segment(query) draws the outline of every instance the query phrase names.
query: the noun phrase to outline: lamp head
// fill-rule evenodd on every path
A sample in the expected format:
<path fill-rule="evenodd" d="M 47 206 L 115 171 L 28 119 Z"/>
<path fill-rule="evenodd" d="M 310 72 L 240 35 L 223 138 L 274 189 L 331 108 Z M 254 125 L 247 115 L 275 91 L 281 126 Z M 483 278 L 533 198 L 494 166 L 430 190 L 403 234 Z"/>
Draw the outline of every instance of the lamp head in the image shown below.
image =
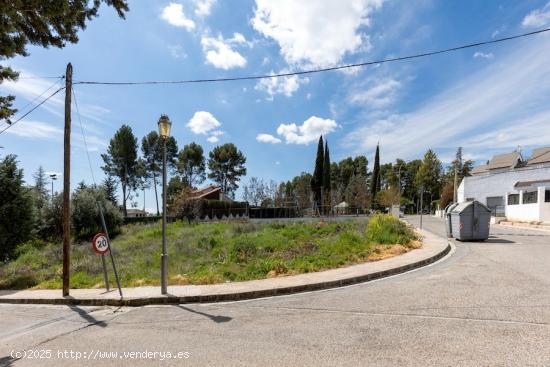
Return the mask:
<path fill-rule="evenodd" d="M 167 139 L 170 135 L 171 126 L 171 122 L 166 114 L 162 114 L 158 122 L 159 132 L 159 136 L 163 139 Z"/>

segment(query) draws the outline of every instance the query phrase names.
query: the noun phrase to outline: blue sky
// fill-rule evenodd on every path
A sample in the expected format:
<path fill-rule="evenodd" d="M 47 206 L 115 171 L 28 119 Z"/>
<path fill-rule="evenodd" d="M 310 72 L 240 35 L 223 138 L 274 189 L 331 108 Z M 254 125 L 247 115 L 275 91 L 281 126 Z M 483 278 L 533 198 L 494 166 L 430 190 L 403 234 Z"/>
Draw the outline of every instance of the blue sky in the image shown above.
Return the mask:
<path fill-rule="evenodd" d="M 550 35 L 544 34 L 525 39 L 421 59 L 300 77 L 194 85 L 110 86 L 75 85 L 75 89 L 96 179 L 103 179 L 101 156 L 113 134 L 124 123 L 129 124 L 139 138 L 154 129 L 160 113 L 167 113 L 173 122 L 173 133 L 180 147 L 195 140 L 208 152 L 216 145 L 233 141 L 247 157 L 248 178 L 253 176 L 280 181 L 312 169 L 318 136 L 323 133 L 329 141 L 333 161 L 363 153 L 372 161 L 375 144 L 380 141 L 382 162 L 419 158 L 431 147 L 445 163 L 451 160 L 456 148 L 462 145 L 466 157 L 482 163 L 496 153 L 510 151 L 520 145 L 527 156 L 533 147 L 549 145 L 550 127 Z M 112 8 L 105 7 L 80 35 L 80 42 L 62 49 L 29 47 L 30 56 L 2 61 L 22 72 L 20 82 L 1 84 L 0 91 L 17 95 L 16 107 L 22 107 L 54 82 L 50 79 L 23 79 L 27 77 L 63 75 L 67 61 L 73 63 L 75 80 L 114 81 L 170 80 L 240 76 L 292 71 L 401 56 L 531 31 L 550 25 L 550 3 L 543 1 L 400 1 L 382 0 L 266 1 L 179 0 L 175 1 L 131 1 L 126 21 L 118 18 Z M 39 165 L 52 172 L 62 172 L 63 98 L 60 94 L 0 136 L 1 154 L 16 153 L 28 180 Z M 73 115 L 73 182 L 92 182 L 76 114 Z M 155 207 L 151 192 L 146 193 L 146 208 Z M 142 206 L 142 197 L 135 199 Z"/>

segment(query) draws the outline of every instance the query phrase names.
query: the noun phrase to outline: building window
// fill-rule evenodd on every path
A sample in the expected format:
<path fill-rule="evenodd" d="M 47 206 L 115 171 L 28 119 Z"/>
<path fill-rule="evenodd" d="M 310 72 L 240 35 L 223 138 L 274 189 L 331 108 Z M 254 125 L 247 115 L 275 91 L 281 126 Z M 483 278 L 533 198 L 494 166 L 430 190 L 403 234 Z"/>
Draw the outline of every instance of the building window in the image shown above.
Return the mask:
<path fill-rule="evenodd" d="M 528 204 L 537 203 L 538 199 L 538 192 L 536 191 L 532 191 L 530 192 L 524 192 L 523 195 L 523 204 Z"/>
<path fill-rule="evenodd" d="M 508 197 L 508 205 L 518 205 L 519 203 L 519 194 L 509 194 Z"/>
<path fill-rule="evenodd" d="M 550 189 L 546 189 L 545 192 L 545 202 L 550 202 Z"/>

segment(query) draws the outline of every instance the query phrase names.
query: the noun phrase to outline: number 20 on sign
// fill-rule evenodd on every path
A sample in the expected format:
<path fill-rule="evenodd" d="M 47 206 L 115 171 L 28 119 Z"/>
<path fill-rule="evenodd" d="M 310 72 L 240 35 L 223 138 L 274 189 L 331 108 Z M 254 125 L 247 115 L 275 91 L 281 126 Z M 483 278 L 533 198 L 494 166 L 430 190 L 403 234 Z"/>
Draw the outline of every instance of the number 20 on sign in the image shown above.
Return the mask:
<path fill-rule="evenodd" d="M 105 254 L 109 251 L 109 247 L 107 237 L 104 233 L 98 233 L 93 237 L 92 244 L 92 248 L 95 253 L 99 255 Z"/>

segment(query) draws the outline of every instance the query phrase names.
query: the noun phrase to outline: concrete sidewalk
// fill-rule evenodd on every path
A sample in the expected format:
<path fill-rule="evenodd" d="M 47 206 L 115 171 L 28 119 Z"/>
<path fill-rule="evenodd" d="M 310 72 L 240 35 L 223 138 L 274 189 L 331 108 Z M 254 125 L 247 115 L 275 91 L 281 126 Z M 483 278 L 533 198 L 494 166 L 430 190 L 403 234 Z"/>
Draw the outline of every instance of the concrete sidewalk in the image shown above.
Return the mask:
<path fill-rule="evenodd" d="M 117 289 L 106 292 L 102 289 L 71 289 L 70 296 L 63 297 L 60 290 L 28 290 L 14 291 L 6 290 L 0 291 L 0 303 L 41 304 L 60 304 L 106 306 L 141 306 L 151 304 L 175 304 L 232 301 L 280 295 L 338 287 L 377 279 L 401 273 L 430 264 L 445 256 L 450 250 L 450 246 L 447 240 L 426 231 L 420 231 L 423 237 L 423 248 L 413 250 L 402 255 L 379 261 L 360 264 L 320 272 L 249 281 L 208 285 L 169 286 L 168 291 L 169 295 L 163 297 L 160 293 L 160 287 L 147 287 L 123 288 L 123 298 L 119 296 Z"/>

